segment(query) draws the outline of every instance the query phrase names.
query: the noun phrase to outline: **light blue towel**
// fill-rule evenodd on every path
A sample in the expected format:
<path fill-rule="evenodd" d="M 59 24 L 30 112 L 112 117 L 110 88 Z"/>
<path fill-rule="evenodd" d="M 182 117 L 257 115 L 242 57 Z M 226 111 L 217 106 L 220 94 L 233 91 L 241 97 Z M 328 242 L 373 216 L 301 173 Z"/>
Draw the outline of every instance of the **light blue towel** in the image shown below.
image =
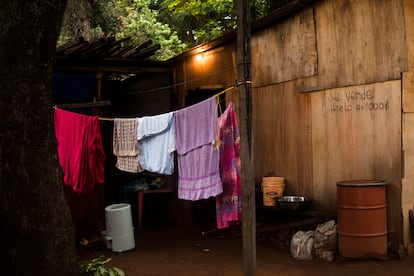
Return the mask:
<path fill-rule="evenodd" d="M 138 158 L 143 169 L 151 172 L 169 175 L 173 174 L 174 170 L 174 154 L 175 148 L 173 111 L 169 113 L 153 116 L 149 116 L 138 118 L 137 138 L 140 151 Z"/>

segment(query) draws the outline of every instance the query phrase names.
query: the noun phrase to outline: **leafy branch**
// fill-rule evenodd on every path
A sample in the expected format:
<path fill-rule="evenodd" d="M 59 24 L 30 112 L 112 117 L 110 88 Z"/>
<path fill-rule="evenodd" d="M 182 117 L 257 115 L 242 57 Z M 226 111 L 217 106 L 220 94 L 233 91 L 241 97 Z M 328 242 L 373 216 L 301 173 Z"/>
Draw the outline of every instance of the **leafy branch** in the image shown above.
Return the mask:
<path fill-rule="evenodd" d="M 81 275 L 84 276 L 125 276 L 125 274 L 123 270 L 119 268 L 115 267 L 106 267 L 106 264 L 110 262 L 113 259 L 109 258 L 105 259 L 105 256 L 101 255 L 103 256 L 101 256 L 90 261 L 85 261 L 80 263 Z"/>

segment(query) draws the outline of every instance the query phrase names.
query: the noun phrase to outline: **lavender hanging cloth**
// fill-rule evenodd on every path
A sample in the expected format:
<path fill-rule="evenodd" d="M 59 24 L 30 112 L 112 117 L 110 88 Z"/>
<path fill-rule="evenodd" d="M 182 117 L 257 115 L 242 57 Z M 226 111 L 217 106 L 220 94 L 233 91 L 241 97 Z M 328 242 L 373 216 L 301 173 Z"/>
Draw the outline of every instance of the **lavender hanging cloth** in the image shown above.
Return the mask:
<path fill-rule="evenodd" d="M 188 200 L 197 200 L 204 199 L 221 194 L 223 190 L 220 176 L 219 165 L 219 152 L 215 144 L 217 132 L 217 105 L 215 96 L 204 101 L 175 112 L 174 116 L 175 132 L 175 136 L 178 164 L 178 198 Z"/>

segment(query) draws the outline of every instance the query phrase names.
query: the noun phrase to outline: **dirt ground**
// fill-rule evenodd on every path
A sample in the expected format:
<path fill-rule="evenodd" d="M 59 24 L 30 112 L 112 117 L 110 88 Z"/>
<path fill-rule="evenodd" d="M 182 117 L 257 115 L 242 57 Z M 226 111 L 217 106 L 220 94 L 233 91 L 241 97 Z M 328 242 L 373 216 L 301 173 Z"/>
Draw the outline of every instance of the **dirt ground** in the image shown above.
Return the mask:
<path fill-rule="evenodd" d="M 242 238 L 240 228 L 234 228 L 222 231 L 215 231 L 205 234 L 206 228 L 198 226 L 161 226 L 146 227 L 140 232 L 135 234 L 135 249 L 119 253 L 113 252 L 101 244 L 90 247 L 78 247 L 78 253 L 80 260 L 91 260 L 102 255 L 112 259 L 108 266 L 118 267 L 124 270 L 127 275 L 224 275 L 243 275 L 242 248 Z M 268 238 L 262 238 L 258 237 L 257 242 L 256 275 L 344 275 L 348 276 L 369 275 L 414 275 L 414 257 L 406 257 L 401 260 L 391 259 L 377 260 L 363 259 L 355 260 L 336 256 L 335 261 L 327 261 L 316 259 L 306 261 L 302 260 L 294 260 L 287 245 Z"/>

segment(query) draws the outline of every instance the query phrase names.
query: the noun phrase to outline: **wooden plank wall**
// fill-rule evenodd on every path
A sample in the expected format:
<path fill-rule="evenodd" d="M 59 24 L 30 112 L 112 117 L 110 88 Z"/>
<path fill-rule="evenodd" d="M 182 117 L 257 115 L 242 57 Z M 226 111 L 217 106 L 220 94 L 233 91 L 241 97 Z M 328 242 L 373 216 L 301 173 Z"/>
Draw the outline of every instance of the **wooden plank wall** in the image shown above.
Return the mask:
<path fill-rule="evenodd" d="M 256 87 L 262 86 L 314 75 L 317 69 L 317 53 L 316 48 L 315 25 L 313 13 L 313 9 L 307 9 L 302 12 L 280 23 L 277 28 L 267 28 L 255 34 L 251 39 L 252 57 L 252 78 Z"/>
<path fill-rule="evenodd" d="M 341 180 L 364 179 L 380 179 L 390 182 L 388 192 L 390 209 L 389 218 L 391 235 L 398 233 L 400 201 L 401 161 L 401 81 L 394 81 L 333 89 L 310 93 L 299 93 L 294 81 L 254 89 L 254 126 L 255 178 L 259 183 L 261 178 L 271 172 L 286 178 L 286 187 L 285 194 L 296 194 L 309 196 L 314 199 L 314 208 L 334 212 L 336 212 L 336 183 Z"/>
<path fill-rule="evenodd" d="M 254 89 L 253 109 L 254 111 L 253 121 L 254 127 L 254 146 L 255 176 L 256 182 L 260 182 L 262 177 L 267 175 L 272 172 L 285 178 L 285 194 L 299 194 L 313 197 L 312 176 L 312 155 L 311 132 L 311 122 L 309 119 L 311 116 L 310 94 L 297 93 L 295 81 L 291 81 L 275 85 Z"/>
<path fill-rule="evenodd" d="M 406 84 L 409 91 L 409 83 L 401 81 L 402 72 L 408 71 L 407 41 L 414 38 L 405 34 L 404 4 L 414 2 L 407 0 L 321 0 L 311 7 L 252 36 L 253 109 L 255 180 L 260 181 L 263 176 L 271 172 L 286 178 L 286 193 L 307 195 L 313 198 L 316 208 L 327 211 L 336 211 L 336 183 L 343 179 L 370 178 L 383 179 L 389 182 L 388 193 L 388 228 L 390 241 L 399 244 L 402 239 L 401 200 L 402 156 L 402 91 L 401 86 Z M 185 60 L 177 69 L 177 82 L 188 81 L 223 71 L 222 75 L 187 85 L 178 90 L 183 97 L 188 89 L 205 85 L 221 85 L 225 88 L 235 83 L 234 44 L 215 54 L 217 59 L 211 67 L 195 63 L 192 59 Z M 403 130 L 408 134 L 404 140 L 409 140 L 414 137 L 413 119 L 407 117 Z M 412 96 L 404 91 L 407 100 Z M 222 70 L 233 67 L 227 71 Z"/>
<path fill-rule="evenodd" d="M 316 91 L 330 88 L 392 80 L 401 78 L 401 72 L 406 71 L 407 67 L 406 45 L 404 25 L 404 12 L 402 0 L 378 0 L 374 1 L 362 0 L 337 0 L 333 1 L 319 1 L 314 9 L 316 28 L 316 35 L 318 51 L 318 74 L 313 77 L 300 79 L 300 91 Z"/>
<path fill-rule="evenodd" d="M 402 139 L 404 156 L 403 169 L 404 173 L 402 183 L 401 213 L 403 222 L 403 242 L 410 255 L 414 255 L 414 234 L 413 227 L 410 221 L 409 214 L 409 210 L 414 208 L 414 113 L 403 113 L 403 123 L 402 127 L 403 135 Z M 407 83 L 405 80 L 403 86 L 403 92 L 408 89 L 413 90 L 414 88 L 411 82 Z"/>
<path fill-rule="evenodd" d="M 236 76 L 237 76 L 235 56 L 235 45 L 231 44 L 226 46 L 220 47 L 200 54 L 200 59 L 195 55 L 189 57 L 178 65 L 176 73 L 176 83 L 183 83 L 176 88 L 179 108 L 180 107 L 184 106 L 184 98 L 187 94 L 187 90 L 204 89 L 224 89 L 235 84 Z"/>
<path fill-rule="evenodd" d="M 402 105 L 403 109 L 402 140 L 404 156 L 403 169 L 404 172 L 402 182 L 402 204 L 403 230 L 403 240 L 409 254 L 414 256 L 414 231 L 409 218 L 409 210 L 414 208 L 414 1 L 410 0 L 404 0 L 405 14 L 405 20 L 407 44 L 408 56 L 408 63 L 409 71 L 403 73 L 403 90 Z"/>
<path fill-rule="evenodd" d="M 298 193 L 313 196 L 316 209 L 336 212 L 336 184 L 339 180 L 369 178 L 384 179 L 390 183 L 388 190 L 388 228 L 390 241 L 401 243 L 401 170 L 401 73 L 407 70 L 407 52 L 403 18 L 404 12 L 402 1 L 367 1 L 345 0 L 329 1 L 321 1 L 296 17 L 273 27 L 274 31 L 262 32 L 252 38 L 252 52 L 257 53 L 253 63 L 254 101 L 255 157 L 256 181 L 260 181 L 261 177 L 271 171 L 287 179 L 286 193 Z M 314 64 L 315 71 L 297 69 L 296 64 L 304 64 L 294 47 L 287 47 L 294 41 L 306 41 L 305 47 L 310 54 L 313 44 L 317 52 L 317 60 L 309 58 Z M 313 16 L 314 20 L 306 18 L 305 22 L 315 22 L 315 36 L 307 34 L 313 28 L 304 28 L 293 19 Z M 280 39 L 280 34 L 288 33 L 294 29 L 296 36 L 304 36 L 317 39 Z M 286 22 L 302 28 L 287 27 Z M 281 48 L 287 55 L 280 54 Z M 271 57 L 268 53 L 277 53 Z"/>
<path fill-rule="evenodd" d="M 312 118 L 313 198 L 326 209 L 336 210 L 336 183 L 341 180 L 372 179 L 386 180 L 389 184 L 387 190 L 388 202 L 388 231 L 392 240 L 399 239 L 400 232 L 401 180 L 401 80 L 387 82 L 345 87 L 326 90 L 312 94 Z"/>

